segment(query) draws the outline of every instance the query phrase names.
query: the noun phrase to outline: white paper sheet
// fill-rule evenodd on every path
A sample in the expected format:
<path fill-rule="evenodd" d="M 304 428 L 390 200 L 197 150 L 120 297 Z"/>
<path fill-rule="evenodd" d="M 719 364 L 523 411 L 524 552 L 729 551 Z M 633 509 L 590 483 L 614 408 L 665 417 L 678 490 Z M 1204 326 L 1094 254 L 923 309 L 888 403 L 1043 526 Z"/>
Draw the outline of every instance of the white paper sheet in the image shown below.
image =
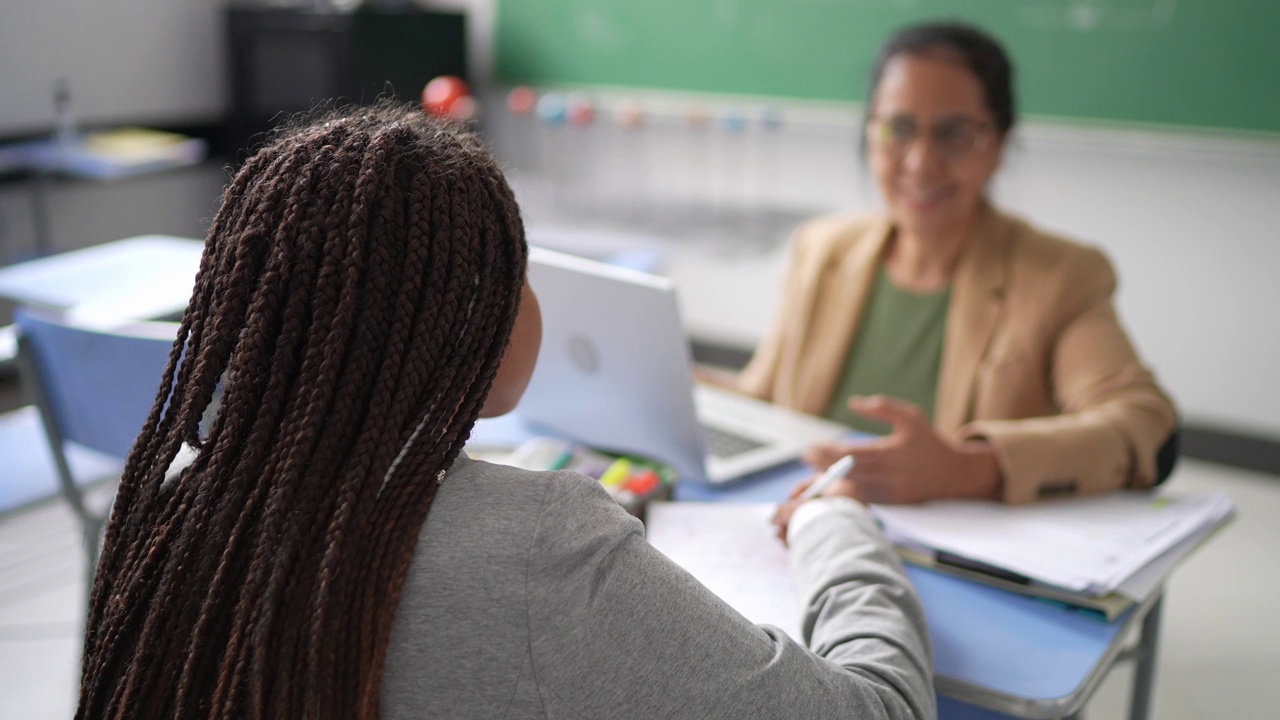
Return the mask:
<path fill-rule="evenodd" d="M 771 503 L 736 504 L 730 503 L 650 502 L 646 512 L 646 532 L 649 542 L 754 623 L 775 625 L 799 641 L 801 614 L 786 549 L 775 536 L 769 520 L 776 506 Z"/>

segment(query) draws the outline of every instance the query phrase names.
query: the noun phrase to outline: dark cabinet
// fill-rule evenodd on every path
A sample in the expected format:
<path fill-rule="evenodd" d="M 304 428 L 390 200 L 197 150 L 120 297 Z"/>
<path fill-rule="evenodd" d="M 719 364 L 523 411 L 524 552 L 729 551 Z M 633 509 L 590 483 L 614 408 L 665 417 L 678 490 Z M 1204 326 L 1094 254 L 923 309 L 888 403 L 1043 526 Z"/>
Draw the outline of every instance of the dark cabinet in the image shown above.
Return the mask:
<path fill-rule="evenodd" d="M 254 6 L 233 6 L 226 9 L 232 107 L 228 125 L 229 143 L 239 161 L 262 140 L 262 134 L 286 116 L 332 102 L 366 104 L 387 95 L 416 102 L 428 80 L 440 75 L 456 75 L 467 79 L 465 17 L 459 13 L 417 10 L 391 11 L 364 8 L 353 12 Z"/>

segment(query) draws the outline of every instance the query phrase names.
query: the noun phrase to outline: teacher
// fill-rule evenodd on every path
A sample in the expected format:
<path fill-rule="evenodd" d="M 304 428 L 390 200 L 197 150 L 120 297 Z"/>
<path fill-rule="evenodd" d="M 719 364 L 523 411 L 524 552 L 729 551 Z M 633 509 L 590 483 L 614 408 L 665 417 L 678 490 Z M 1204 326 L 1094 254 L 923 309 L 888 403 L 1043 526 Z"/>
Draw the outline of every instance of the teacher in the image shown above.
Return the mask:
<path fill-rule="evenodd" d="M 738 390 L 883 436 L 872 441 L 827 443 L 811 449 L 805 460 L 820 468 L 849 453 L 857 460 L 853 471 L 825 494 L 848 495 L 867 502 L 912 503 L 938 498 L 991 498 L 1016 503 L 1150 486 L 1162 479 L 1156 455 L 1175 435 L 1175 408 L 1140 359 L 1114 311 L 1115 273 L 1104 253 L 1042 231 L 991 206 L 986 194 L 1016 119 L 1011 62 L 999 43 L 981 30 L 959 23 L 929 23 L 906 28 L 887 40 L 871 72 L 863 145 L 886 208 L 874 217 L 823 217 L 798 229 L 777 317 L 737 382 Z"/>

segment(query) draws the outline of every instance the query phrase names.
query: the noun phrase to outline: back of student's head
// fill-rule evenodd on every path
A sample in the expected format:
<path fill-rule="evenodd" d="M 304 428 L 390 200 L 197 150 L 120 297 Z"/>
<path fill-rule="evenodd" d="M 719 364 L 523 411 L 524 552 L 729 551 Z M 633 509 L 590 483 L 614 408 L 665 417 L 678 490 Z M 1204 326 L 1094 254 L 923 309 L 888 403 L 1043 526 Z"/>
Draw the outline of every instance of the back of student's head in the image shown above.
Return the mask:
<path fill-rule="evenodd" d="M 435 492 L 477 418 L 508 343 L 525 279 L 526 244 L 514 198 L 495 163 L 472 134 L 428 119 L 419 109 L 385 104 L 348 110 L 282 133 L 246 162 L 228 186 L 212 224 L 196 286 L 154 408 L 131 454 L 118 492 L 93 592 L 85 648 L 80 717 L 253 717 L 308 718 L 376 716 L 384 655 L 403 579 Z M 192 464 L 173 480 L 164 476 L 183 444 L 199 449 Z M 215 392 L 221 397 L 216 416 L 201 425 Z"/>

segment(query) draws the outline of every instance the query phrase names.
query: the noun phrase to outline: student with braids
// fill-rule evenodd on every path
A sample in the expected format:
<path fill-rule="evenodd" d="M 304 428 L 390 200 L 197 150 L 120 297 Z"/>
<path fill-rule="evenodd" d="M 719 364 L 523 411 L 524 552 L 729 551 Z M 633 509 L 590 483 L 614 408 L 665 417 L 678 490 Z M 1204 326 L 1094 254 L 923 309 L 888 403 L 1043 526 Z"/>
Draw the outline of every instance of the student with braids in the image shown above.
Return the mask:
<path fill-rule="evenodd" d="M 408 108 L 388 104 L 338 113 L 279 135 L 237 172 L 211 227 L 194 292 L 150 417 L 126 465 L 93 588 L 78 718 L 461 718 L 790 717 L 930 718 L 935 714 L 923 617 L 917 598 L 864 509 L 849 497 L 806 502 L 790 524 L 792 556 L 805 607 L 807 649 L 773 628 L 753 626 L 645 542 L 642 530 L 592 479 L 570 473 L 536 473 L 470 460 L 460 451 L 478 417 L 501 414 L 515 406 L 532 372 L 542 333 L 537 302 L 525 279 L 526 245 L 518 208 L 499 170 L 475 137 Z M 184 445 L 195 457 L 179 474 L 168 473 Z M 217 391 L 221 400 L 212 422 L 201 422 Z"/>

